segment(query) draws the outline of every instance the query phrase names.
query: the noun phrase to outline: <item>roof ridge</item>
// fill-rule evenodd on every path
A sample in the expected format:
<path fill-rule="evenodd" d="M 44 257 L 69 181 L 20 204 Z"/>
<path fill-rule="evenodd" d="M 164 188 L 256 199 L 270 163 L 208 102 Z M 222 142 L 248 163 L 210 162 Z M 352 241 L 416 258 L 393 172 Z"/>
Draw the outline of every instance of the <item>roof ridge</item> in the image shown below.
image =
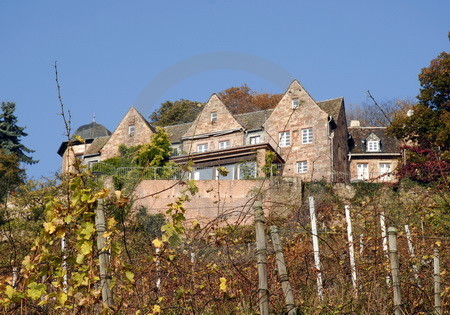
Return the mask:
<path fill-rule="evenodd" d="M 232 116 L 237 116 L 241 115 L 250 114 L 261 112 L 269 111 L 270 110 L 274 110 L 274 108 L 269 108 L 271 109 L 266 109 L 254 111 L 242 113 L 236 114 Z"/>
<path fill-rule="evenodd" d="M 319 101 L 316 102 L 318 103 L 328 101 L 336 100 L 340 99 L 344 99 L 344 97 L 342 96 L 338 97 L 325 100 Z"/>

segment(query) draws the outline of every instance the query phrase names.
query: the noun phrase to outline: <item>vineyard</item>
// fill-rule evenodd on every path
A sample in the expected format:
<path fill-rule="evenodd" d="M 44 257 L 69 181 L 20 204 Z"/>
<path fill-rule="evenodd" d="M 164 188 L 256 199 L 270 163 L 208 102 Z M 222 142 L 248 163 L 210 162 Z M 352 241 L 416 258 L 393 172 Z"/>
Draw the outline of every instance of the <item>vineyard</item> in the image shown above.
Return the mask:
<path fill-rule="evenodd" d="M 132 210 L 133 200 L 125 195 L 112 194 L 102 188 L 98 180 L 85 171 L 71 176 L 56 189 L 50 186 L 23 193 L 29 198 L 23 199 L 20 192 L 9 204 L 11 208 L 20 207 L 2 226 L 1 302 L 5 314 L 25 313 L 49 314 L 56 313 L 191 314 L 331 314 L 351 313 L 372 314 L 442 314 L 449 306 L 449 215 L 448 191 L 406 182 L 394 186 L 366 183 L 332 185 L 324 182 L 304 183 L 303 194 L 287 203 L 260 203 L 267 191 L 260 191 L 249 198 L 251 215 L 255 215 L 254 224 L 231 224 L 219 217 L 211 222 L 185 221 L 185 206 L 196 193 L 195 181 L 187 181 L 184 193 L 169 204 L 165 215 L 149 215 L 145 209 Z"/>

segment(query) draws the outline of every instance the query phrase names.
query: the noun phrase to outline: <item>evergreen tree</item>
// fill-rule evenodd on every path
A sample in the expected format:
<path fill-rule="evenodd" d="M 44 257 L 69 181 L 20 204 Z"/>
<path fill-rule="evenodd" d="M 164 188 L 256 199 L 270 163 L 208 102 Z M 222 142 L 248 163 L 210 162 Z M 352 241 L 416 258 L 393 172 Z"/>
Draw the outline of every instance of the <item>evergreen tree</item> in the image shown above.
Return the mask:
<path fill-rule="evenodd" d="M 38 161 L 32 159 L 32 157 L 26 155 L 25 153 L 31 153 L 35 151 L 29 149 L 20 143 L 22 137 L 29 135 L 24 132 L 25 127 L 21 127 L 17 126 L 17 118 L 14 114 L 15 108 L 15 103 L 11 102 L 2 102 L 1 106 L 2 112 L 0 115 L 0 148 L 7 154 L 12 154 L 17 156 L 20 162 L 31 164 L 37 163 Z"/>

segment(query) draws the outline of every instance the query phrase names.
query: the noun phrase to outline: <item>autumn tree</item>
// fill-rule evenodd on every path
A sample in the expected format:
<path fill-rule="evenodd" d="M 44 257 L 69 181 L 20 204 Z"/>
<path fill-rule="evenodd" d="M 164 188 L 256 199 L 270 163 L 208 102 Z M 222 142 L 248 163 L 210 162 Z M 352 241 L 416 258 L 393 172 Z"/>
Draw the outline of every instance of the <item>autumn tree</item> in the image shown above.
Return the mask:
<path fill-rule="evenodd" d="M 244 83 L 241 87 L 231 87 L 225 90 L 218 93 L 218 96 L 233 114 L 238 114 L 242 113 L 255 111 L 269 109 L 275 107 L 280 100 L 281 100 L 282 94 L 278 94 L 258 93 L 252 90 Z"/>
<path fill-rule="evenodd" d="M 168 101 L 161 104 L 159 108 L 154 111 L 149 117 L 150 123 L 156 126 L 165 126 L 183 123 L 193 122 L 197 116 L 203 108 L 203 104 L 198 102 L 183 99 L 172 102 Z"/>
<path fill-rule="evenodd" d="M 421 87 L 418 97 L 419 103 L 407 112 L 398 113 L 387 132 L 404 141 L 408 146 L 404 148 L 408 153 L 407 163 L 403 165 L 399 172 L 402 177 L 406 176 L 418 181 L 429 182 L 442 179 L 446 182 L 450 172 L 450 58 L 450 54 L 443 52 L 436 59 L 432 60 L 430 66 L 422 69 L 419 79 Z"/>
<path fill-rule="evenodd" d="M 25 127 L 19 127 L 17 124 L 17 118 L 14 114 L 15 108 L 15 103 L 11 102 L 2 102 L 1 106 L 2 112 L 0 115 L 0 149 L 4 150 L 4 152 L 16 155 L 19 159 L 19 161 L 24 163 L 31 164 L 37 163 L 37 161 L 32 159 L 33 158 L 25 154 L 34 152 L 34 151 L 21 144 L 21 138 L 27 136 L 27 133 L 24 132 Z"/>

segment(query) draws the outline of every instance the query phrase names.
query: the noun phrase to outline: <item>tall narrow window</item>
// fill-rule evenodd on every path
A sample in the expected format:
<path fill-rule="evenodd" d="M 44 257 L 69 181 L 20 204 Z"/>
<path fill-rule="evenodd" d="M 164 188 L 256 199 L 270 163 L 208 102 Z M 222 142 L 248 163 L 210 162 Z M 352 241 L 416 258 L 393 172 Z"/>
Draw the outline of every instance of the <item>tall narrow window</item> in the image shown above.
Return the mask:
<path fill-rule="evenodd" d="M 279 135 L 279 146 L 282 147 L 290 146 L 291 142 L 290 141 L 290 132 L 288 131 L 284 131 L 286 132 L 280 132 Z"/>
<path fill-rule="evenodd" d="M 301 162 L 297 162 L 297 173 L 305 173 L 309 170 L 308 169 L 307 161 L 299 161 Z"/>
<path fill-rule="evenodd" d="M 302 129 L 302 143 L 304 144 L 308 144 L 313 142 L 313 129 L 311 128 L 305 128 L 307 129 Z"/>
<path fill-rule="evenodd" d="M 298 98 L 294 98 L 293 100 L 292 98 L 292 109 L 296 109 L 298 108 L 300 103 L 299 104 L 299 100 Z"/>
<path fill-rule="evenodd" d="M 134 125 L 130 125 L 128 129 L 128 133 L 129 135 L 133 135 L 135 131 L 135 127 Z"/>
<path fill-rule="evenodd" d="M 391 163 L 380 163 L 379 166 L 381 178 L 382 181 L 388 181 L 392 180 L 391 171 Z"/>
<path fill-rule="evenodd" d="M 217 112 L 212 112 L 211 115 L 211 122 L 213 123 L 217 121 Z"/>
<path fill-rule="evenodd" d="M 197 147 L 197 152 L 201 153 L 203 152 L 207 152 L 208 150 L 208 144 L 206 143 L 202 144 L 198 144 Z"/>
<path fill-rule="evenodd" d="M 219 149 L 225 149 L 230 148 L 230 141 L 226 140 L 227 141 L 220 141 L 219 144 Z"/>
<path fill-rule="evenodd" d="M 360 180 L 367 180 L 369 179 L 369 175 L 368 164 L 366 163 L 360 163 L 362 164 L 357 164 L 357 179 Z"/>

